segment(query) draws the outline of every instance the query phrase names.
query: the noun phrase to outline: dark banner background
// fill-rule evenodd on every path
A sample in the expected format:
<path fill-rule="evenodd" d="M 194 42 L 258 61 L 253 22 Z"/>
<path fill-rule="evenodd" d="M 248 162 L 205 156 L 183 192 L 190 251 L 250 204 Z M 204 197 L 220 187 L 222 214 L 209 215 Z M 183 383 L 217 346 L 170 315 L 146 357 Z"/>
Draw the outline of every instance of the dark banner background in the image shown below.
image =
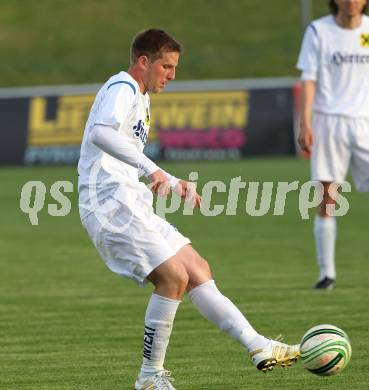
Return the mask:
<path fill-rule="evenodd" d="M 248 125 L 246 129 L 247 141 L 243 151 L 243 156 L 260 156 L 293 155 L 296 153 L 295 148 L 294 134 L 293 97 L 292 89 L 288 88 L 271 89 L 253 90 L 250 97 L 250 113 Z"/>
<path fill-rule="evenodd" d="M 8 99 L 0 99 L 0 165 L 19 165 L 24 163 L 24 158 L 27 140 L 29 103 L 29 98 L 10 98 Z"/>

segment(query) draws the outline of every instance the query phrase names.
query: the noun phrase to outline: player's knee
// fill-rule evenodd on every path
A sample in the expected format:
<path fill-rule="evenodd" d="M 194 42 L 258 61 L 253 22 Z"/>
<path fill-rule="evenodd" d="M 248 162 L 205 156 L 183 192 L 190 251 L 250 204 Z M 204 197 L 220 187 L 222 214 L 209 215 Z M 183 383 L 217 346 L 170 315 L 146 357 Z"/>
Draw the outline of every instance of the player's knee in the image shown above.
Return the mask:
<path fill-rule="evenodd" d="M 210 267 L 207 261 L 199 256 L 194 264 L 194 267 L 190 268 L 189 272 L 189 276 L 190 276 L 187 288 L 187 292 L 194 288 L 206 282 L 212 278 Z"/>
<path fill-rule="evenodd" d="M 187 274 L 179 272 L 181 273 L 173 273 L 169 275 L 164 279 L 160 281 L 159 285 L 157 286 L 160 290 L 162 292 L 167 296 L 172 297 L 176 299 L 181 299 L 187 288 L 188 283 L 189 279 Z"/>
<path fill-rule="evenodd" d="M 201 257 L 200 260 L 201 268 L 205 274 L 209 275 L 210 277 L 211 273 L 211 270 L 209 264 L 206 260 Z"/>
<path fill-rule="evenodd" d="M 198 273 L 204 276 L 209 277 L 211 276 L 211 272 L 210 267 L 207 261 L 199 255 L 197 254 L 195 259 L 194 259 L 193 263 L 197 272 Z"/>
<path fill-rule="evenodd" d="M 185 268 L 180 264 L 173 263 L 170 267 L 167 268 L 165 273 L 163 273 L 159 283 L 162 288 L 174 295 L 178 296 L 178 297 L 182 296 L 186 289 L 188 284 L 189 278 Z"/>
<path fill-rule="evenodd" d="M 183 272 L 179 272 L 174 275 L 173 274 L 173 278 L 170 282 L 173 286 L 173 288 L 176 288 L 178 293 L 182 295 L 185 291 L 187 287 L 189 281 L 189 277 L 187 273 L 184 270 Z"/>
<path fill-rule="evenodd" d="M 328 212 L 329 208 L 330 205 L 334 205 L 335 204 L 335 200 L 333 199 L 328 195 L 327 196 L 323 196 L 323 198 L 318 210 L 318 212 L 321 217 L 325 217 L 329 216 Z"/>

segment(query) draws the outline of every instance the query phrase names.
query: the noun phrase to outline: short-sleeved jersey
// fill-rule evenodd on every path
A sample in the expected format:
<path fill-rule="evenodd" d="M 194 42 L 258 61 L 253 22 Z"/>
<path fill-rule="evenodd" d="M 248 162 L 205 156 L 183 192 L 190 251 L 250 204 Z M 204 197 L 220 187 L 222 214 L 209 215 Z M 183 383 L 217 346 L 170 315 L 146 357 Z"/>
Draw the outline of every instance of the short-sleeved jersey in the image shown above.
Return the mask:
<path fill-rule="evenodd" d="M 122 71 L 109 79 L 102 87 L 97 94 L 91 110 L 85 127 L 78 166 L 79 179 L 78 183 L 80 212 L 83 219 L 108 197 L 113 197 L 121 201 L 130 194 L 129 188 L 140 188 L 137 169 L 107 154 L 90 141 L 90 132 L 94 125 L 105 125 L 115 129 L 124 139 L 124 140 L 142 154 L 147 139 L 150 125 L 149 100 L 149 95 L 141 93 L 137 82 L 127 73 Z"/>
<path fill-rule="evenodd" d="M 351 117 L 369 117 L 369 17 L 363 14 L 360 27 L 353 29 L 344 29 L 337 24 L 333 16 L 329 15 L 314 21 L 307 27 L 304 37 L 298 61 L 297 68 L 306 74 L 308 79 L 316 81 L 316 94 L 314 104 L 314 111 L 327 114 L 340 115 Z"/>

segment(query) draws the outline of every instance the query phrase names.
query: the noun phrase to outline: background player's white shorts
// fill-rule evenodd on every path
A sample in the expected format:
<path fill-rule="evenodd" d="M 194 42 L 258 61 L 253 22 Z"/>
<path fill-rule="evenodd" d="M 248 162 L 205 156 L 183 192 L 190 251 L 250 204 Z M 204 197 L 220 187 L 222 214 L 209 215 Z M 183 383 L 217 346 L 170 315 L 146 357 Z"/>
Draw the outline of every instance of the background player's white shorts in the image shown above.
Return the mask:
<path fill-rule="evenodd" d="M 349 167 L 357 190 L 360 191 L 369 191 L 369 118 L 352 118 L 335 115 L 327 115 L 314 112 L 313 123 L 314 134 L 311 161 L 312 180 L 324 182 L 334 182 L 341 183 L 345 180 Z"/>
<path fill-rule="evenodd" d="M 132 204 L 124 204 L 113 198 L 108 198 L 108 200 L 96 210 L 85 218 L 82 223 L 88 234 L 98 251 L 101 257 L 109 268 L 118 275 L 128 277 L 143 287 L 147 282 L 146 277 L 162 263 L 177 253 L 180 248 L 191 242 L 174 227 L 165 220 L 156 215 L 153 211 L 151 204 L 138 202 L 134 208 Z"/>

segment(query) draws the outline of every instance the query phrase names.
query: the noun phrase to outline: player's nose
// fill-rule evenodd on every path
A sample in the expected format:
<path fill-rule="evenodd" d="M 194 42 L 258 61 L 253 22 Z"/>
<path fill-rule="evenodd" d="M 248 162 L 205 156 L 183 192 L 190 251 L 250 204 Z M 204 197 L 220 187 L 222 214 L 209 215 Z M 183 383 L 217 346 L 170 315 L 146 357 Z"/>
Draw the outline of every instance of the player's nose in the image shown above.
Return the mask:
<path fill-rule="evenodd" d="M 175 68 L 171 68 L 173 69 L 170 69 L 167 76 L 168 80 L 174 80 L 175 78 Z"/>

